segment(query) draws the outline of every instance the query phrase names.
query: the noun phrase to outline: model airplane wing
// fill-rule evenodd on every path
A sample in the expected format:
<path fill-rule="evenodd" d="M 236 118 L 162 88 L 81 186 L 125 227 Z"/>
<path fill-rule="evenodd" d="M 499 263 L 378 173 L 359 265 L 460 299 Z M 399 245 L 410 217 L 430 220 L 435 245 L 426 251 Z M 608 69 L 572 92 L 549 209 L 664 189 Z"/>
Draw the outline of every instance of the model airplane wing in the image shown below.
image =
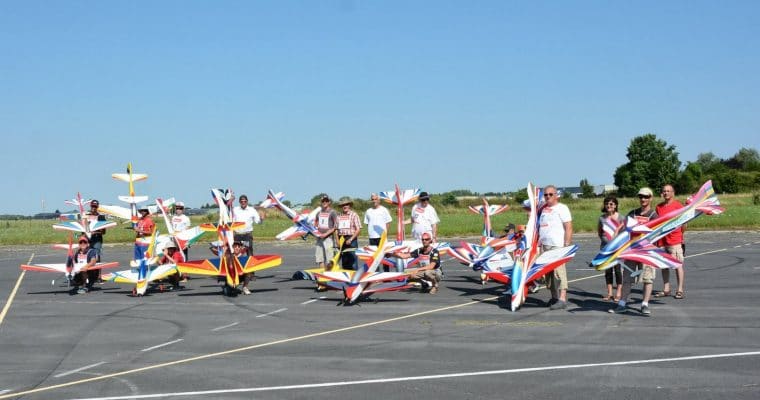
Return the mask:
<path fill-rule="evenodd" d="M 239 259 L 244 273 L 250 273 L 278 266 L 282 264 L 282 258 L 278 255 L 257 255 L 253 256 L 242 256 L 237 258 Z"/>
<path fill-rule="evenodd" d="M 183 273 L 203 275 L 214 276 L 222 275 L 222 265 L 221 258 L 209 258 L 211 259 L 197 260 L 193 260 L 177 263 L 177 268 Z M 226 274 L 225 270 L 224 274 Z"/>
<path fill-rule="evenodd" d="M 132 216 L 131 215 L 131 210 L 128 208 L 116 205 L 109 205 L 101 204 L 98 209 L 101 213 L 117 217 L 121 219 L 127 220 L 131 220 Z"/>
<path fill-rule="evenodd" d="M 302 238 L 310 232 L 301 226 L 297 225 L 293 225 L 277 235 L 276 234 L 276 239 L 283 241 L 298 238 Z"/>
<path fill-rule="evenodd" d="M 631 261 L 640 263 L 660 269 L 670 269 L 682 267 L 683 263 L 668 253 L 663 249 L 653 245 L 647 241 L 643 243 L 640 243 L 635 246 L 630 247 L 625 251 L 618 255 L 618 259 L 626 261 Z"/>
<path fill-rule="evenodd" d="M 546 251 L 540 254 L 529 268 L 526 283 L 529 283 L 543 276 L 564 264 L 565 264 L 574 257 L 578 249 L 578 245 L 572 245 Z"/>
<path fill-rule="evenodd" d="M 62 273 L 67 274 L 68 270 L 65 262 L 58 264 L 28 264 L 21 265 L 21 270 L 44 272 Z M 89 268 L 84 269 L 85 263 L 75 264 L 71 271 L 72 275 L 82 271 L 110 268 L 118 266 L 119 262 L 105 262 L 101 263 L 97 263 L 93 266 Z"/>
<path fill-rule="evenodd" d="M 102 279 L 110 282 L 136 284 L 143 279 L 148 282 L 163 279 L 177 272 L 176 264 L 165 264 L 147 268 L 149 269 L 146 277 L 142 279 L 138 268 L 133 268 L 129 270 L 118 271 L 102 275 Z"/>

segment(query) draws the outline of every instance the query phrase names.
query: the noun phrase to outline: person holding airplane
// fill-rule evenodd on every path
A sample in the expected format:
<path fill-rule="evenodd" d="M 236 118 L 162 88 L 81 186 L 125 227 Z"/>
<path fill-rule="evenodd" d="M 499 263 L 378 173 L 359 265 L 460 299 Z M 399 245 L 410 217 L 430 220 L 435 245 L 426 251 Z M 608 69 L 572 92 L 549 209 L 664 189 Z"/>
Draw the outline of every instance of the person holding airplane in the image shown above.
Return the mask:
<path fill-rule="evenodd" d="M 247 195 L 244 194 L 239 197 L 239 206 L 235 207 L 233 211 L 233 222 L 242 222 L 245 224 L 243 228 L 234 232 L 234 241 L 240 241 L 246 248 L 246 255 L 252 255 L 253 239 L 253 224 L 260 224 L 262 220 L 261 216 L 255 208 L 249 205 Z"/>

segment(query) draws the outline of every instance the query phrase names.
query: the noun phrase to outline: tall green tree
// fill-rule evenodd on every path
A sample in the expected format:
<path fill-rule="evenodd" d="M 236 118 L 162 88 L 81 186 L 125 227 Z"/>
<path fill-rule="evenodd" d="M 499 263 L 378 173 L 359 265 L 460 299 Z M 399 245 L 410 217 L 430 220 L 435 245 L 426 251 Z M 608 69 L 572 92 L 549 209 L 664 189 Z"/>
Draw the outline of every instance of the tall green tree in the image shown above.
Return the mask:
<path fill-rule="evenodd" d="M 732 157 L 724 162 L 730 168 L 745 171 L 760 171 L 760 155 L 756 149 L 752 148 L 742 148 Z"/>
<path fill-rule="evenodd" d="M 675 186 L 676 192 L 682 194 L 688 194 L 696 192 L 704 181 L 703 172 L 701 164 L 694 162 L 688 162 L 684 170 L 680 175 Z"/>
<path fill-rule="evenodd" d="M 584 198 L 593 198 L 595 197 L 594 188 L 585 177 L 580 181 L 579 186 L 581 190 L 581 197 Z"/>
<path fill-rule="evenodd" d="M 652 133 L 633 138 L 627 149 L 627 157 L 629 161 L 616 169 L 614 176 L 615 183 L 619 188 L 619 193 L 625 196 L 634 196 L 640 187 L 647 186 L 656 190 L 666 183 L 674 183 L 678 179 L 681 163 L 678 158 L 678 154 L 674 145 L 669 145 L 663 140 L 659 139 Z"/>

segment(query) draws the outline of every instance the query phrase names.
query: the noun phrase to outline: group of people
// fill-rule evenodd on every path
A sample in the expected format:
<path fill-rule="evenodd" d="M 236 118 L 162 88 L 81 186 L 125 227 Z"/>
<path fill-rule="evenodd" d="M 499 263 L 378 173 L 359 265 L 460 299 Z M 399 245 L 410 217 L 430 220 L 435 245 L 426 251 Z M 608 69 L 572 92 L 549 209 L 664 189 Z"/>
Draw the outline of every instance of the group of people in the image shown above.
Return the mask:
<path fill-rule="evenodd" d="M 343 269 L 356 270 L 358 266 L 358 258 L 354 252 L 358 247 L 358 237 L 363 227 L 361 218 L 353 209 L 353 202 L 349 199 L 339 201 L 340 213 L 332 208 L 332 199 L 328 196 L 323 196 L 320 200 L 320 210 L 315 221 L 317 231 L 315 249 L 315 263 L 320 268 L 332 268 L 331 263 L 336 251 L 340 252 L 340 264 Z M 437 241 L 437 231 L 440 220 L 435 209 L 430 203 L 430 195 L 426 192 L 421 192 L 418 201 L 412 208 L 411 219 L 402 222 L 412 224 L 412 236 L 422 243 L 422 247 L 410 253 L 398 253 L 399 258 L 420 257 L 422 265 L 433 265 L 428 270 L 421 271 L 410 277 L 410 281 L 418 281 L 430 294 L 435 294 L 442 278 L 440 267 L 440 256 L 432 244 Z M 367 229 L 368 241 L 370 245 L 378 245 L 384 232 L 388 232 L 392 218 L 388 209 L 380 204 L 380 196 L 373 192 L 370 197 L 373 206 L 365 211 L 363 222 Z"/>
<path fill-rule="evenodd" d="M 656 276 L 655 267 L 626 260 L 624 268 L 619 265 L 605 270 L 605 279 L 607 291 L 603 299 L 609 301 L 615 301 L 618 305 L 608 311 L 612 313 L 623 313 L 628 311 L 627 305 L 632 286 L 635 282 L 634 272 L 640 272 L 643 296 L 640 309 L 642 315 L 651 315 L 650 302 L 652 297 L 667 297 L 672 295 L 676 300 L 685 298 L 684 281 L 685 274 L 683 266 L 675 269 L 677 285 L 676 292 L 672 293 L 669 269 L 662 269 L 663 290 L 653 294 L 653 286 Z M 638 191 L 639 207 L 630 211 L 624 218 L 618 209 L 618 200 L 613 196 L 608 196 L 603 199 L 602 214 L 599 218 L 598 227 L 598 234 L 601 240 L 601 249 L 624 228 L 627 217 L 633 218 L 640 224 L 646 223 L 658 217 L 683 206 L 675 197 L 675 191 L 673 185 L 665 184 L 661 190 L 662 202 L 653 207 L 652 202 L 654 195 L 653 191 L 647 187 L 643 187 Z M 683 237 L 684 225 L 671 232 L 655 244 L 683 263 L 685 247 Z M 615 292 L 613 296 L 613 277 L 615 285 Z"/>
<path fill-rule="evenodd" d="M 320 210 L 315 221 L 316 227 L 315 262 L 319 268 L 330 268 L 336 251 L 340 252 L 340 264 L 343 269 L 357 270 L 358 258 L 354 252 L 358 247 L 358 237 L 366 224 L 369 245 L 378 245 L 382 234 L 389 230 L 392 217 L 388 209 L 381 205 L 379 195 L 373 192 L 370 197 L 372 205 L 364 214 L 363 221 L 353 209 L 353 202 L 349 199 L 338 202 L 339 212 L 332 208 L 332 199 L 327 195 L 320 199 Z M 669 269 L 662 269 L 663 289 L 653 294 L 653 285 L 656 273 L 654 267 L 627 261 L 624 268 L 619 265 L 605 270 L 606 295 L 602 299 L 616 302 L 616 307 L 609 310 L 612 314 L 628 311 L 627 303 L 637 274 L 644 287 L 640 311 L 644 315 L 651 315 L 650 298 L 672 296 L 677 299 L 685 298 L 683 266 L 675 270 L 677 287 L 673 294 Z M 412 224 L 412 236 L 423 245 L 411 253 L 396 254 L 400 258 L 420 257 L 422 265 L 431 267 L 412 276 L 409 280 L 419 282 L 432 294 L 437 293 L 442 277 L 439 252 L 433 245 L 437 241 L 439 218 L 427 192 L 422 192 L 417 203 L 412 207 L 411 218 L 403 222 Z M 683 205 L 675 198 L 675 189 L 668 183 L 661 190 L 663 201 L 652 207 L 654 193 L 649 187 L 643 187 L 638 191 L 639 206 L 624 217 L 618 210 L 619 203 L 615 196 L 604 197 L 598 224 L 598 233 L 602 248 L 625 227 L 626 216 L 633 218 L 643 224 Z M 573 234 L 572 217 L 569 208 L 561 202 L 557 188 L 552 184 L 543 189 L 544 203 L 538 221 L 539 242 L 542 252 L 572 244 Z M 252 255 L 253 243 L 253 226 L 262 222 L 264 215 L 248 204 L 248 197 L 242 194 L 233 212 L 233 221 L 244 223 L 243 228 L 235 231 L 233 249 L 224 250 L 235 256 Z M 545 276 L 545 283 L 551 294 L 548 306 L 553 310 L 566 309 L 568 283 L 566 269 L 564 264 Z M 101 260 L 104 229 L 79 238 L 79 248 L 66 263 L 83 262 L 93 264 Z M 664 237 L 656 243 L 676 259 L 684 261 L 683 225 Z M 136 237 L 150 237 L 156 226 L 147 208 L 140 208 L 140 217 L 135 226 Z M 175 233 L 190 228 L 190 220 L 184 213 L 184 203 L 176 202 L 170 222 Z M 81 293 L 87 292 L 101 277 L 98 269 L 77 275 L 74 281 Z M 175 262 L 189 259 L 187 248 L 180 252 L 175 244 L 170 244 L 161 263 Z M 105 216 L 98 212 L 99 202 L 92 199 L 88 215 L 89 219 L 104 220 Z M 256 277 L 244 275 L 242 294 L 251 294 L 247 284 Z M 520 235 L 511 223 L 506 235 Z M 188 277 L 179 275 L 170 279 L 174 284 Z"/>

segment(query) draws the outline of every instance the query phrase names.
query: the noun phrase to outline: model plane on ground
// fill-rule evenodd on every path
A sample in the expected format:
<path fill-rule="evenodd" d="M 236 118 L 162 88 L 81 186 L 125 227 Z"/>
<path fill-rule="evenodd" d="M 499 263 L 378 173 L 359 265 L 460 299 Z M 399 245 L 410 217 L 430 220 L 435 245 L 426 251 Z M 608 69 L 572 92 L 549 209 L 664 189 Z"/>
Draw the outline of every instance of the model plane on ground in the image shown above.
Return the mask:
<path fill-rule="evenodd" d="M 158 232 L 155 228 L 147 246 L 143 242 L 135 241 L 135 258 L 130 263 L 131 269 L 105 274 L 102 277 L 103 280 L 112 282 L 134 284 L 135 286 L 132 291 L 133 296 L 144 296 L 150 283 L 163 279 L 178 272 L 176 265 L 172 263 L 159 265 L 159 257 L 155 254 Z"/>
<path fill-rule="evenodd" d="M 30 271 L 45 272 L 60 273 L 64 274 L 68 282 L 71 282 L 76 274 L 80 272 L 85 272 L 91 270 L 103 269 L 116 267 L 120 264 L 117 262 L 100 262 L 86 269 L 87 262 L 78 262 L 72 257 L 77 250 L 77 249 L 73 244 L 73 233 L 69 234 L 68 253 L 67 259 L 75 260 L 73 264 L 63 263 L 41 264 L 24 264 L 19 267 L 23 270 Z M 54 247 L 59 249 L 64 248 L 62 245 L 55 245 Z"/>
<path fill-rule="evenodd" d="M 486 277 L 511 286 L 511 296 L 510 307 L 514 313 L 525 301 L 527 296 L 528 284 L 545 275 L 572 259 L 579 248 L 575 244 L 539 253 L 538 227 L 540 212 L 539 203 L 540 191 L 534 188 L 533 184 L 529 183 L 527 189 L 530 209 L 528 221 L 522 242 L 515 251 L 515 262 L 513 267 L 507 271 L 493 271 L 485 272 Z"/>
<path fill-rule="evenodd" d="M 281 256 L 277 255 L 235 256 L 231 253 L 234 241 L 233 231 L 244 226 L 244 222 L 233 222 L 232 206 L 234 197 L 231 190 L 211 189 L 212 195 L 219 208 L 219 221 L 215 224 L 203 224 L 200 229 L 217 232 L 218 242 L 222 244 L 216 249 L 220 257 L 201 260 L 184 261 L 177 264 L 179 271 L 183 273 L 223 277 L 225 281 L 224 293 L 230 293 L 238 286 L 242 275 L 278 266 L 283 262 Z"/>
<path fill-rule="evenodd" d="M 481 282 L 484 284 L 487 279 L 485 272 L 506 272 L 514 265 L 514 261 L 510 254 L 515 248 L 515 241 L 508 238 L 497 238 L 493 236 L 491 220 L 491 215 L 496 215 L 505 211 L 509 208 L 508 205 L 490 205 L 484 196 L 482 199 L 483 204 L 476 206 L 469 206 L 470 211 L 483 216 L 483 229 L 479 245 L 462 241 L 458 247 L 452 249 L 449 255 L 456 259 L 462 264 L 471 268 L 475 271 L 481 271 Z"/>
<path fill-rule="evenodd" d="M 341 290 L 344 296 L 343 301 L 343 305 L 349 305 L 355 303 L 362 295 L 367 296 L 373 293 L 399 290 L 411 287 L 407 282 L 408 274 L 397 272 L 378 272 L 377 269 L 380 264 L 383 257 L 382 249 L 385 247 L 385 242 L 387 237 L 387 233 L 383 232 L 378 249 L 369 263 L 363 263 L 357 271 L 338 272 L 336 271 L 327 271 L 320 273 L 316 273 L 316 277 L 325 279 L 325 286 L 334 290 Z"/>

